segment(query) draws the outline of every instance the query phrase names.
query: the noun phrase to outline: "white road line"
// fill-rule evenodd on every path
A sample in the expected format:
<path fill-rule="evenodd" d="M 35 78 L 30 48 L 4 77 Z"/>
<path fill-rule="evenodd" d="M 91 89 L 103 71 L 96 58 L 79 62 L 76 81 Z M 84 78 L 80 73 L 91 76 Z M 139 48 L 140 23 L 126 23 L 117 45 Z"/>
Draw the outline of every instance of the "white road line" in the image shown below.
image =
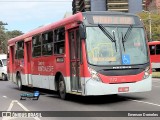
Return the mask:
<path fill-rule="evenodd" d="M 12 100 L 12 102 L 10 104 L 9 109 L 8 107 L 7 111 L 11 111 L 12 108 L 15 101 L 16 100 Z"/>
<path fill-rule="evenodd" d="M 19 106 L 22 106 L 20 107 L 26 111 L 29 111 L 26 107 L 17 101 L 16 101 Z"/>
<path fill-rule="evenodd" d="M 31 111 L 26 108 L 26 107 L 16 100 L 12 100 L 12 102 L 10 104 L 9 108 L 7 110 L 8 112 L 11 111 L 12 107 L 13 107 L 14 103 L 16 103 L 25 111 Z M 17 117 L 3 117 L 3 119 L 1 120 L 9 120 L 19 118 Z M 37 117 L 31 117 L 34 118 L 36 120 L 41 120 Z"/>
<path fill-rule="evenodd" d="M 7 96 L 2 96 L 3 98 L 7 98 Z"/>
<path fill-rule="evenodd" d="M 152 78 L 152 81 L 160 81 L 160 77 L 159 79 L 156 79 Z"/>
<path fill-rule="evenodd" d="M 157 86 L 153 85 L 151 86 L 156 87 L 160 87 L 160 86 L 159 86 L 155 85 Z"/>
<path fill-rule="evenodd" d="M 154 83 L 160 83 L 160 81 L 151 81 Z"/>
<path fill-rule="evenodd" d="M 131 99 L 127 99 L 135 102 L 136 102 L 148 104 L 160 107 L 160 104 L 157 104 L 149 102 L 142 101 Z"/>

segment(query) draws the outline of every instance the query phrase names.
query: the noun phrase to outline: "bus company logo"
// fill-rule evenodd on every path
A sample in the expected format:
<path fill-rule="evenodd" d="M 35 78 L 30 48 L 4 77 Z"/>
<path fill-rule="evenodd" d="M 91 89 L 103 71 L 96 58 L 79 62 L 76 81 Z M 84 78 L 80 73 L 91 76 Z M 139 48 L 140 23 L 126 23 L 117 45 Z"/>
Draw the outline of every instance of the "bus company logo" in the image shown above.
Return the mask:
<path fill-rule="evenodd" d="M 133 67 L 130 66 L 115 66 L 117 67 L 113 67 L 113 69 L 129 69 Z"/>
<path fill-rule="evenodd" d="M 39 91 L 34 91 L 34 93 L 23 93 L 19 96 L 21 97 L 20 100 L 26 100 L 28 98 L 32 100 L 38 100 L 40 95 Z"/>

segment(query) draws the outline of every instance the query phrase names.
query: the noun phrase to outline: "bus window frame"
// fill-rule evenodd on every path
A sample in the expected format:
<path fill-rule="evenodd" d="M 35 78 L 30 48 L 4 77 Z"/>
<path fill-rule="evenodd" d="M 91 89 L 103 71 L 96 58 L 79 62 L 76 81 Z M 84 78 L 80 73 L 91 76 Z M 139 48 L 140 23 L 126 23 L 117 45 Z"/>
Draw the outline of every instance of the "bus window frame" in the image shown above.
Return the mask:
<path fill-rule="evenodd" d="M 19 60 L 24 59 L 24 44 L 25 44 L 24 40 L 20 40 L 16 42 L 15 43 L 15 54 L 14 58 L 15 60 Z M 18 43 L 19 43 L 22 42 L 23 44 L 23 50 L 22 48 L 23 52 L 23 57 L 18 58 L 20 57 L 19 56 L 17 52 L 19 52 L 18 47 Z"/>
<path fill-rule="evenodd" d="M 53 49 L 54 47 L 53 52 L 54 56 L 64 55 L 66 52 L 65 47 L 66 49 L 66 38 L 67 40 L 66 35 L 67 29 L 66 31 L 65 26 L 61 26 L 59 27 L 54 29 L 53 36 L 54 36 L 53 41 Z M 55 32 L 56 30 L 64 28 L 64 40 L 58 41 L 55 40 L 56 35 Z M 64 42 L 64 52 L 63 53 L 59 53 L 59 54 L 55 52 L 55 44 L 61 43 L 59 42 Z"/>
<path fill-rule="evenodd" d="M 32 36 L 32 58 L 38 58 L 38 57 L 42 57 L 42 33 L 39 33 Z M 33 45 L 33 39 L 34 37 L 39 36 L 41 42 L 41 44 L 39 45 L 38 46 L 41 46 L 41 53 L 40 56 L 35 56 L 33 55 L 33 48 L 34 48 L 34 45 Z M 36 47 L 37 47 L 37 46 Z"/>
<path fill-rule="evenodd" d="M 42 48 L 41 52 L 41 56 L 48 57 L 48 56 L 52 56 L 54 53 L 54 30 L 52 29 L 50 30 L 48 30 L 42 33 L 41 34 L 41 40 L 42 38 L 41 43 L 41 48 Z M 52 43 L 50 43 L 52 45 L 52 50 L 53 48 L 52 53 L 51 55 L 43 55 L 43 44 L 44 46 L 43 41 L 43 34 L 50 33 L 48 32 L 52 32 Z M 45 44 L 49 44 L 49 43 L 45 43 Z"/>

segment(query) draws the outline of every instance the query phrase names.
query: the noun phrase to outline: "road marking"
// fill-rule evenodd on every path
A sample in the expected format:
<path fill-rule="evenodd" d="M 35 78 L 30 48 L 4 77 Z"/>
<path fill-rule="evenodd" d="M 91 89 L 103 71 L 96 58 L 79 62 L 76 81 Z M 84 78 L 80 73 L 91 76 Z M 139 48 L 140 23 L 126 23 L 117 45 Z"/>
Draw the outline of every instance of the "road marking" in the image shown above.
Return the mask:
<path fill-rule="evenodd" d="M 160 86 L 151 85 L 154 87 L 160 87 Z"/>
<path fill-rule="evenodd" d="M 29 111 L 26 107 L 21 104 L 20 102 L 16 101 L 19 106 L 22 106 L 20 107 L 26 111 Z"/>
<path fill-rule="evenodd" d="M 3 96 L 1 97 L 7 98 L 7 96 Z"/>
<path fill-rule="evenodd" d="M 160 77 L 159 79 L 152 79 L 152 81 L 160 81 Z"/>
<path fill-rule="evenodd" d="M 160 81 L 153 81 L 153 83 L 160 83 Z"/>
<path fill-rule="evenodd" d="M 136 102 L 148 104 L 160 107 L 160 104 L 157 104 L 149 102 L 142 101 L 131 99 L 127 99 L 135 102 Z"/>
<path fill-rule="evenodd" d="M 12 102 L 10 104 L 8 109 L 6 110 L 9 112 L 10 112 L 14 104 L 15 103 L 16 103 L 25 111 L 31 111 L 26 108 L 26 107 L 16 100 L 12 100 Z M 3 119 L 1 120 L 9 120 L 19 118 L 17 117 L 3 117 Z M 41 120 L 37 117 L 31 117 L 34 118 L 36 120 Z"/>
<path fill-rule="evenodd" d="M 10 104 L 9 109 L 8 107 L 7 111 L 11 111 L 12 108 L 15 101 L 13 99 L 12 102 Z"/>

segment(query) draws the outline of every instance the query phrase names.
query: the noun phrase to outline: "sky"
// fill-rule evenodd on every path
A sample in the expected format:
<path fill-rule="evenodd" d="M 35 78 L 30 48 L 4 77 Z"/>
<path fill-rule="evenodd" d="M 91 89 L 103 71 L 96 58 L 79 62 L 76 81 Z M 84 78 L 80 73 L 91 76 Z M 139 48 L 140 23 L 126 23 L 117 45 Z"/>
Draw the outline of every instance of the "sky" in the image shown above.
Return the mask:
<path fill-rule="evenodd" d="M 15 30 L 19 30 L 25 33 L 34 29 L 40 26 L 55 22 L 59 20 L 63 19 L 64 16 L 66 12 L 72 12 L 72 0 L 0 0 L 0 21 L 4 21 L 2 22 L 9 24 L 4 27 L 9 31 Z"/>

